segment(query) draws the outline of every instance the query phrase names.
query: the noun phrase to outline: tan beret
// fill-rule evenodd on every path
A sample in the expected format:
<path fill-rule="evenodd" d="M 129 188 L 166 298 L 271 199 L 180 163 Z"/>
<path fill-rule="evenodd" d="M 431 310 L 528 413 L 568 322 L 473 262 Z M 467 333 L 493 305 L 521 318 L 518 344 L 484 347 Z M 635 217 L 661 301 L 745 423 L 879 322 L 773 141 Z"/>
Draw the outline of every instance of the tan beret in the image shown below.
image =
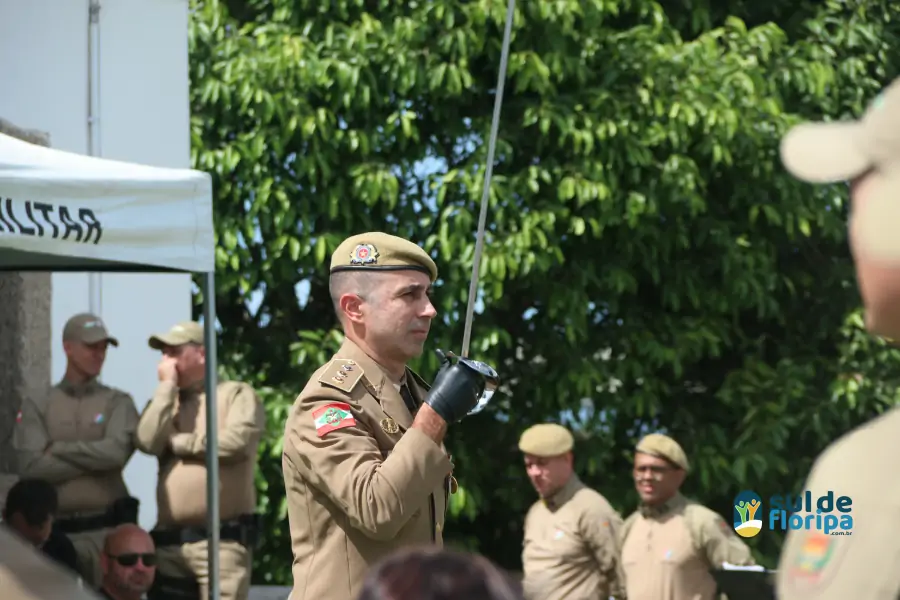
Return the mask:
<path fill-rule="evenodd" d="M 535 425 L 524 431 L 520 437 L 519 448 L 523 453 L 541 457 L 552 457 L 564 454 L 573 448 L 574 442 L 572 434 L 563 426 L 551 423 Z"/>
<path fill-rule="evenodd" d="M 200 345 L 204 345 L 204 331 L 203 327 L 200 323 L 193 321 L 187 321 L 175 325 L 167 332 L 154 334 L 149 338 L 148 343 L 151 348 L 158 350 L 162 350 L 166 347 L 176 347 L 191 343 Z"/>
<path fill-rule="evenodd" d="M 343 241 L 332 255 L 330 273 L 353 270 L 368 271 L 415 270 L 428 274 L 432 283 L 438 278 L 437 266 L 430 256 L 419 246 L 405 239 L 381 232 L 369 232 L 352 236 Z"/>
<path fill-rule="evenodd" d="M 658 433 L 654 433 L 648 435 L 641 439 L 636 448 L 636 452 L 652 455 L 665 459 L 686 471 L 689 471 L 689 465 L 686 455 L 681 447 L 676 441 L 669 437 Z"/>

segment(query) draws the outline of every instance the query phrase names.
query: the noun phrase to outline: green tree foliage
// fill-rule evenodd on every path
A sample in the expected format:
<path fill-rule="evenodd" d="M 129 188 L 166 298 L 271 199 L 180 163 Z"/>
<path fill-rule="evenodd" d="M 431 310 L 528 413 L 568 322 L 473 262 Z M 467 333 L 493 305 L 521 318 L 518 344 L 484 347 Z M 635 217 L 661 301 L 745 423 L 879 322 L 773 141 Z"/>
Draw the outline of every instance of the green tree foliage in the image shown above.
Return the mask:
<path fill-rule="evenodd" d="M 812 2 L 550 0 L 518 3 L 482 271 L 482 308 L 475 319 L 473 355 L 497 366 L 507 385 L 490 409 L 452 428 L 448 441 L 462 488 L 453 499 L 449 541 L 482 551 L 509 568 L 518 568 L 522 516 L 534 498 L 515 448 L 520 430 L 536 421 L 565 419 L 578 433 L 578 471 L 627 515 L 635 506 L 629 463 L 636 437 L 646 430 L 667 430 L 683 443 L 695 466 L 685 491 L 728 516 L 733 495 L 746 487 L 765 495 L 798 489 L 814 457 L 832 439 L 895 403 L 897 353 L 864 334 L 846 241 L 847 196 L 840 187 L 816 188 L 790 180 L 776 159 L 779 136 L 800 118 L 855 115 L 898 70 L 898 5 L 886 1 Z M 282 426 L 294 396 L 341 342 L 327 294 L 327 259 L 342 237 L 367 230 L 385 230 L 418 241 L 436 256 L 441 272 L 436 299 L 441 318 L 433 329 L 430 347 L 459 350 L 505 11 L 503 1 L 252 0 L 228 2 L 196 1 L 190 27 L 193 164 L 215 178 L 220 352 L 226 372 L 263 388 L 272 425 L 260 461 L 259 490 L 268 528 L 255 576 L 259 581 L 289 582 L 290 554 L 280 459 Z M 770 531 L 750 542 L 766 564 L 774 563 L 780 539 Z M 415 367 L 433 377 L 437 359 L 428 352 Z"/>

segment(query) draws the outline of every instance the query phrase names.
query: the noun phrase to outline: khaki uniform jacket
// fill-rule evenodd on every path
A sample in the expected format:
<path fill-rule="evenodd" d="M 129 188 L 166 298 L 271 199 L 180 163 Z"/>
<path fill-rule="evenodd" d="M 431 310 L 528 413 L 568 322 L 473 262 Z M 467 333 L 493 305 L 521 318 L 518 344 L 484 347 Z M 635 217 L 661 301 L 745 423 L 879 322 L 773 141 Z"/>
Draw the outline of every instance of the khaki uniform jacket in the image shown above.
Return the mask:
<path fill-rule="evenodd" d="M 710 572 L 724 563 L 745 566 L 755 564 L 750 550 L 739 538 L 731 525 L 715 512 L 679 494 L 660 507 L 643 507 L 627 519 L 623 528 L 622 561 L 626 579 L 626 594 L 629 600 L 712 600 L 716 595 L 717 586 Z"/>
<path fill-rule="evenodd" d="M 900 482 L 893 474 L 896 442 L 900 432 L 900 409 L 894 409 L 856 429 L 834 442 L 816 460 L 805 487 L 815 499 L 832 491 L 835 498 L 846 495 L 851 501 L 852 529 L 845 531 L 839 528 L 826 534 L 817 528 L 788 531 L 782 550 L 776 576 L 777 597 L 781 600 L 829 600 L 833 599 L 894 600 L 900 596 Z M 833 511 L 839 522 L 843 513 Z M 806 520 L 807 513 L 797 513 Z"/>
<path fill-rule="evenodd" d="M 574 474 L 563 488 L 551 497 L 537 501 L 526 514 L 522 558 L 524 575 L 523 584 L 525 595 L 529 600 L 606 600 L 611 596 L 622 599 L 624 581 L 619 558 L 618 535 L 622 525 L 622 518 L 602 495 L 584 485 Z"/>
<path fill-rule="evenodd" d="M 353 600 L 358 594 L 369 567 L 396 549 L 413 544 L 442 544 L 442 532 L 452 463 L 444 450 L 418 429 L 410 428 L 413 418 L 387 374 L 353 342 L 346 340 L 331 362 L 318 369 L 294 403 L 285 428 L 283 463 L 293 555 L 293 589 L 291 600 Z M 405 378 L 414 398 L 420 403 L 426 392 L 426 384 L 408 369 Z"/>
<path fill-rule="evenodd" d="M 14 443 L 16 449 L 20 476 L 44 479 L 56 486 L 59 500 L 59 517 L 64 518 L 80 514 L 87 516 L 103 513 L 112 502 L 129 495 L 121 473 L 134 452 L 133 436 L 139 416 L 131 395 L 95 381 L 77 385 L 64 381 L 52 387 L 44 397 L 24 399 L 17 420 Z"/>
<path fill-rule="evenodd" d="M 140 418 L 135 437 L 138 449 L 159 459 L 159 472 L 157 492 L 158 523 L 159 527 L 205 526 L 207 517 L 206 418 L 206 398 L 202 385 L 189 389 L 178 389 L 172 382 L 161 382 Z M 220 520 L 225 521 L 255 512 L 256 494 L 254 477 L 258 448 L 266 423 L 264 407 L 252 387 L 242 382 L 226 381 L 218 384 L 216 389 L 220 500 Z"/>

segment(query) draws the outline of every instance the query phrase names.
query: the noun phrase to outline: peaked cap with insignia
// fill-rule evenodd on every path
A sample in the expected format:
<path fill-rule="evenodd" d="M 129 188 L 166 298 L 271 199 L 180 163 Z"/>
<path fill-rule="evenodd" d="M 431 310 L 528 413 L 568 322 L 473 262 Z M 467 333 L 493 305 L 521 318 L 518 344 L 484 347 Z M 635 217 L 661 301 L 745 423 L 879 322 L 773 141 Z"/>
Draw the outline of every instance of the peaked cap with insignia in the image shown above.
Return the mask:
<path fill-rule="evenodd" d="M 438 278 L 437 266 L 430 256 L 419 246 L 405 239 L 381 232 L 370 232 L 352 236 L 343 241 L 332 255 L 330 273 L 345 271 L 383 271 L 414 270 L 428 274 L 432 283 Z"/>

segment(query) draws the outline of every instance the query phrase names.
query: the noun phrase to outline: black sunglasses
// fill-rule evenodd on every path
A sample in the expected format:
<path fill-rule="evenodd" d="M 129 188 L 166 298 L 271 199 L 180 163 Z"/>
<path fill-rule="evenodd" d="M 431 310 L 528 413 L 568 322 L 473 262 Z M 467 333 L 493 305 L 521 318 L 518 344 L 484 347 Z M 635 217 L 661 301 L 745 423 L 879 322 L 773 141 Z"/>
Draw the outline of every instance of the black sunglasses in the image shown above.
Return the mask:
<path fill-rule="evenodd" d="M 110 555 L 110 557 L 123 567 L 134 567 L 140 559 L 145 567 L 151 567 L 156 566 L 157 558 L 154 553 L 124 553 L 126 554 L 114 555 Z"/>

